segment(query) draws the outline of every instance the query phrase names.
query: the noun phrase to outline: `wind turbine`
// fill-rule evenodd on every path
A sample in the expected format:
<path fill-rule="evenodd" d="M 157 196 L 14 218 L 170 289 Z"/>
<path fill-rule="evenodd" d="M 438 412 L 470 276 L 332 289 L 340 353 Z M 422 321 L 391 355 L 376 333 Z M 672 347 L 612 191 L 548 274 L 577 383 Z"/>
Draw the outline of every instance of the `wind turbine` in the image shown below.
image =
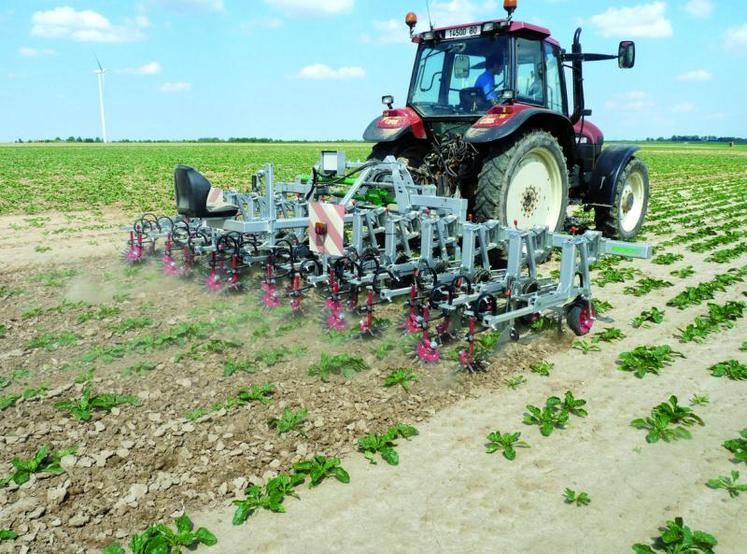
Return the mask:
<path fill-rule="evenodd" d="M 103 75 L 107 70 L 103 68 L 97 56 L 95 56 L 98 67 L 99 68 L 93 72 L 96 73 L 98 81 L 99 100 L 100 112 L 101 125 L 102 133 L 102 139 L 104 144 L 108 142 L 107 140 L 105 116 L 104 104 L 103 95 Z"/>

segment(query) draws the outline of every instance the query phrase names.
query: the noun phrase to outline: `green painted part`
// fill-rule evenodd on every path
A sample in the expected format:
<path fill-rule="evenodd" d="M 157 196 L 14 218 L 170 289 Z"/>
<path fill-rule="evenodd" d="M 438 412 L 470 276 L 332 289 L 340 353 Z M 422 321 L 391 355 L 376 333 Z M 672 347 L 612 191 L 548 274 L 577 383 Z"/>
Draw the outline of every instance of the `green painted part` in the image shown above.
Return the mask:
<path fill-rule="evenodd" d="M 639 248 L 634 246 L 612 246 L 611 252 L 617 254 L 637 254 L 643 251 Z"/>

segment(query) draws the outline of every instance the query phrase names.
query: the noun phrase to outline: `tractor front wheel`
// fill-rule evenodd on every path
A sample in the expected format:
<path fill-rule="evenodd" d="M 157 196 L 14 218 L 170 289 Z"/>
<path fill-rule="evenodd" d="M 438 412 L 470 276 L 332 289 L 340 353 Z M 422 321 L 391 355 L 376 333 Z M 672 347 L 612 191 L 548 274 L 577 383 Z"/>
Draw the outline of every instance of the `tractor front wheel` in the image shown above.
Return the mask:
<path fill-rule="evenodd" d="M 531 131 L 505 144 L 496 147 L 484 163 L 478 179 L 475 203 L 475 214 L 477 222 L 495 218 L 504 226 L 516 226 L 521 229 L 528 229 L 536 225 L 548 227 L 551 232 L 561 229 L 565 219 L 568 200 L 568 174 L 563 151 L 555 137 L 547 131 Z"/>
<path fill-rule="evenodd" d="M 595 207 L 595 221 L 597 230 L 601 231 L 604 236 L 624 240 L 632 240 L 638 233 L 643 223 L 647 210 L 649 195 L 649 180 L 647 168 L 643 162 L 635 157 L 628 162 L 620 176 L 614 198 L 612 207 Z"/>

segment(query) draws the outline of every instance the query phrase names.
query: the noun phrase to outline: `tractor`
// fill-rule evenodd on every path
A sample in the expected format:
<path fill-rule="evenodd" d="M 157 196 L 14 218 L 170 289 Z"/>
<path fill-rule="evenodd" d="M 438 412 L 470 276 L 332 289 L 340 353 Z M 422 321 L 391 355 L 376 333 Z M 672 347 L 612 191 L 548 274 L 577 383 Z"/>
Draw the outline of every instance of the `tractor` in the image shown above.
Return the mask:
<path fill-rule="evenodd" d="M 566 224 L 569 204 L 582 204 L 585 210 L 593 209 L 596 229 L 608 237 L 630 241 L 638 234 L 646 214 L 649 195 L 648 171 L 644 163 L 635 156 L 636 145 L 613 145 L 603 149 L 603 132 L 587 119 L 591 112 L 584 104 L 583 62 L 617 59 L 620 68 L 633 68 L 635 61 L 635 44 L 631 41 L 620 41 L 617 55 L 583 53 L 580 41 L 581 28 L 577 28 L 570 53 L 563 49 L 546 28 L 512 19 L 517 0 L 503 0 L 507 18 L 433 29 L 414 34 L 417 17 L 411 11 L 404 19 L 417 50 L 405 108 L 395 108 L 392 95 L 381 97 L 386 109 L 365 129 L 364 140 L 375 143 L 369 158 L 383 160 L 389 155 L 405 162 L 416 181 L 437 184 L 439 194 L 468 199 L 468 212 L 474 221 L 498 220 L 502 225 L 525 229 L 540 225 L 559 232 Z M 572 112 L 564 68 L 568 68 L 572 84 Z"/>

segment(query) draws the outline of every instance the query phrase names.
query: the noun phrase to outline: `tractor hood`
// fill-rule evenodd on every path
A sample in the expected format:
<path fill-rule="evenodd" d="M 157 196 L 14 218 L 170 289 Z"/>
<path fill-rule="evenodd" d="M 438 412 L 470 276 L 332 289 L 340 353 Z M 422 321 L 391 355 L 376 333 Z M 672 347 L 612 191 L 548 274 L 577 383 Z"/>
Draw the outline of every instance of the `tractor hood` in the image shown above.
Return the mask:
<path fill-rule="evenodd" d="M 382 115 L 371 122 L 365 131 L 363 136 L 364 140 L 374 142 L 390 142 L 399 138 L 407 133 L 411 133 L 415 139 L 425 139 L 427 136 L 422 118 L 411 108 L 385 109 Z"/>

